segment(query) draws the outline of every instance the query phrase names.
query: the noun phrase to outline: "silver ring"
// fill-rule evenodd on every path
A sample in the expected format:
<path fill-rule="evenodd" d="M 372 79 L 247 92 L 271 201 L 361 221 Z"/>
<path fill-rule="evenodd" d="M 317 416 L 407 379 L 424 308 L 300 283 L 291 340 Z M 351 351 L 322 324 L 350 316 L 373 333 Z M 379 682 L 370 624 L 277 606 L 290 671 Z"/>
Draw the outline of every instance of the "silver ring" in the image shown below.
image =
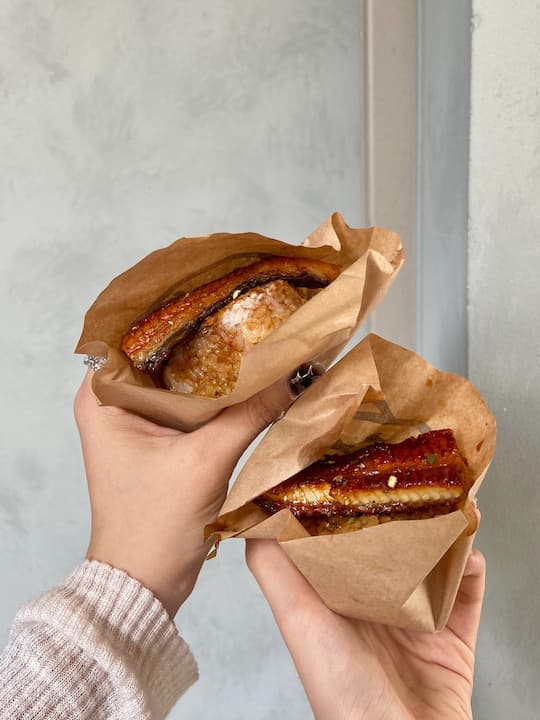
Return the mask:
<path fill-rule="evenodd" d="M 101 369 L 105 365 L 107 361 L 106 357 L 91 355 L 86 355 L 83 361 L 84 365 L 86 366 L 95 372 Z"/>

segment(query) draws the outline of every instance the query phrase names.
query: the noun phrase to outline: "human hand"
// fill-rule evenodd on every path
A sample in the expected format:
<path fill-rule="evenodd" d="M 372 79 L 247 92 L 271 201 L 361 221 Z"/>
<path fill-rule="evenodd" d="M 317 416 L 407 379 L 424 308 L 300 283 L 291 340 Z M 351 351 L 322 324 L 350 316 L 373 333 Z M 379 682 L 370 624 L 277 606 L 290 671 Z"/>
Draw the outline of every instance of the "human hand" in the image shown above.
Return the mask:
<path fill-rule="evenodd" d="M 201 428 L 191 433 L 185 433 L 161 426 L 119 408 L 99 405 L 91 387 L 91 371 L 87 373 L 75 400 L 75 415 L 80 434 L 91 502 L 92 528 L 87 557 L 123 570 L 152 591 L 172 617 L 191 592 L 210 546 L 204 539 L 204 527 L 214 520 L 224 501 L 230 476 L 238 460 L 253 439 L 289 405 L 301 389 L 320 373 L 315 366 L 314 374 L 295 383 L 296 392 L 289 381 L 280 382 L 241 404 L 228 408 Z"/>
<path fill-rule="evenodd" d="M 291 654 L 317 720 L 443 720 L 472 718 L 471 703 L 475 649 L 485 584 L 485 561 L 480 551 L 474 550 L 469 557 L 453 610 L 445 629 L 437 634 L 419 633 L 369 622 L 347 619 L 328 609 L 314 590 L 274 540 L 249 540 L 247 544 L 247 562 L 271 607 L 278 626 Z"/>

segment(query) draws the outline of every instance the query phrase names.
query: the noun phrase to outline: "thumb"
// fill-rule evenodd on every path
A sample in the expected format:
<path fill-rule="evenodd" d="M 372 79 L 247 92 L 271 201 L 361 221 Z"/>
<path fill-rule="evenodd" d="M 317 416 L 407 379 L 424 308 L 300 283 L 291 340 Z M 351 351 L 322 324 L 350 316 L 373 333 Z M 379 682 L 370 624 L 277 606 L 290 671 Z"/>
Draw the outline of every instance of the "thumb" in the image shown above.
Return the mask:
<path fill-rule="evenodd" d="M 281 380 L 245 401 L 226 409 L 215 418 L 197 431 L 201 436 L 205 435 L 214 448 L 216 444 L 225 445 L 229 453 L 233 453 L 239 457 L 262 430 L 278 418 L 289 407 L 299 394 L 312 384 L 317 377 L 324 373 L 324 369 L 319 363 L 304 363 L 287 380 Z"/>
<path fill-rule="evenodd" d="M 480 620 L 485 588 L 486 566 L 485 559 L 481 552 L 475 549 L 469 557 L 465 567 L 464 573 L 451 615 L 446 626 L 451 630 L 474 652 Z"/>
<path fill-rule="evenodd" d="M 293 644 L 292 631 L 289 638 L 289 623 L 293 624 L 292 630 L 298 612 L 309 613 L 320 612 L 325 606 L 317 593 L 307 580 L 295 566 L 275 540 L 259 539 L 246 540 L 246 561 L 249 569 L 255 578 L 271 608 L 277 623 L 289 647 Z"/>

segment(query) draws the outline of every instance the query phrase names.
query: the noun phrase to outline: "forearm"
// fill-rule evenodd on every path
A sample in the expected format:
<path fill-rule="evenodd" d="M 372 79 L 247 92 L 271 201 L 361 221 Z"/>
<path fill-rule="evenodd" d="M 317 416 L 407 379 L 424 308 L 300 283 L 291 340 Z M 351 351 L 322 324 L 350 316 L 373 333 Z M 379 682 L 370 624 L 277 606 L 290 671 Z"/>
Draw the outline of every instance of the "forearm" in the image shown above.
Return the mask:
<path fill-rule="evenodd" d="M 164 718 L 178 698 L 197 680 L 197 667 L 187 645 L 180 637 L 164 609 L 151 592 L 122 572 L 100 563 L 87 561 L 77 569 L 64 585 L 54 589 L 21 609 L 13 624 L 8 645 L 0 658 L 0 718 L 33 720 L 63 718 L 108 718 L 138 720 Z"/>

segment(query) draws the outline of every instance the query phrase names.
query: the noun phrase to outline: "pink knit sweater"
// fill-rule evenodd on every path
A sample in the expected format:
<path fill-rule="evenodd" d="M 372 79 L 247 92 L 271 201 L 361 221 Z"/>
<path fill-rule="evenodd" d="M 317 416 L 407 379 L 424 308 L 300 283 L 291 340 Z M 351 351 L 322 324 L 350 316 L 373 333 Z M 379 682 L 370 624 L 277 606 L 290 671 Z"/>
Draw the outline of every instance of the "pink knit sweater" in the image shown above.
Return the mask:
<path fill-rule="evenodd" d="M 0 719 L 5 720 L 80 720 L 151 720 L 164 718 L 178 699 L 198 678 L 195 660 L 162 606 L 150 591 L 121 571 L 94 561 L 85 561 L 66 582 L 25 606 L 19 611 L 12 626 L 9 642 L 0 659 Z"/>

